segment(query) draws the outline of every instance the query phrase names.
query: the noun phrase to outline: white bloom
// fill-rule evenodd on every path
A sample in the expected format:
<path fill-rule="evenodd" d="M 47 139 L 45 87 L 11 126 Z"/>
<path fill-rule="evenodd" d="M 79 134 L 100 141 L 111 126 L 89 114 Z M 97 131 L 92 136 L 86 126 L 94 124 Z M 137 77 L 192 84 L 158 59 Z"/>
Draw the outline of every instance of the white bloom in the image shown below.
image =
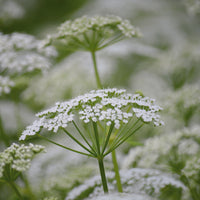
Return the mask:
<path fill-rule="evenodd" d="M 0 75 L 0 96 L 5 93 L 6 94 L 10 93 L 11 88 L 15 85 L 13 81 L 11 81 L 9 77 L 4 77 Z"/>
<path fill-rule="evenodd" d="M 19 145 L 13 142 L 13 144 L 2 152 L 0 154 L 0 177 L 4 176 L 3 175 L 4 168 L 8 165 L 10 166 L 10 168 L 15 170 L 19 172 L 26 171 L 28 168 L 29 170 L 31 160 L 35 157 L 34 156 L 42 151 L 44 151 L 44 146 L 31 144 L 31 143 L 27 146 L 23 145 L 25 144 Z"/>
<path fill-rule="evenodd" d="M 58 54 L 57 53 L 53 47 L 42 47 L 41 45 L 42 41 L 35 39 L 33 36 L 25 34 L 17 33 L 13 33 L 9 35 L 4 35 L 0 33 L 0 73 L 5 73 L 11 76 L 15 74 L 22 74 L 36 70 L 40 70 L 44 73 L 51 65 L 50 58 L 54 57 Z"/>
<path fill-rule="evenodd" d="M 139 194 L 146 195 L 146 199 L 150 199 L 154 197 L 158 197 L 161 193 L 162 189 L 169 185 L 171 185 L 174 189 L 174 190 L 178 189 L 182 188 L 181 189 L 185 190 L 185 186 L 179 181 L 172 177 L 171 175 L 158 170 L 146 169 L 135 168 L 133 169 L 120 171 L 120 174 L 125 193 L 129 196 L 128 194 L 132 194 L 133 196 Z M 75 199 L 81 195 L 83 196 L 81 197 L 88 200 L 93 199 L 101 199 L 100 196 L 104 200 L 103 195 L 104 195 L 101 186 L 100 176 L 95 176 L 87 180 L 81 185 L 75 188 L 69 192 L 65 200 L 70 200 Z M 115 186 L 114 173 L 109 172 L 111 173 L 106 174 L 109 182 L 108 183 L 109 190 L 111 193 L 111 198 L 115 190 L 114 184 Z M 85 197 L 83 192 L 88 191 L 89 187 L 91 190 L 90 194 L 86 193 Z M 119 195 L 116 199 L 121 199 Z M 139 199 L 144 199 L 140 197 Z"/>
<path fill-rule="evenodd" d="M 176 153 L 181 157 L 183 155 L 186 161 L 192 156 L 195 156 L 199 154 L 200 150 L 199 144 L 195 141 L 197 141 L 200 139 L 199 130 L 200 126 L 194 126 L 193 128 L 180 130 L 174 133 L 166 134 L 162 134 L 162 135 L 147 139 L 144 143 L 144 146 L 131 149 L 128 155 L 125 159 L 123 163 L 123 168 L 128 168 L 134 165 L 141 167 L 162 167 L 161 164 L 161 160 L 167 161 L 169 157 L 171 151 L 175 148 L 177 149 Z M 167 164 L 166 162 L 165 165 Z"/>
<path fill-rule="evenodd" d="M 98 43 L 103 39 L 105 40 L 112 39 L 118 35 L 121 34 L 121 36 L 128 37 L 136 37 L 139 35 L 139 31 L 134 27 L 131 24 L 128 20 L 124 20 L 117 16 L 105 16 L 107 17 L 99 16 L 90 17 L 86 16 L 83 16 L 83 17 L 75 19 L 74 21 L 69 20 L 65 22 L 58 28 L 58 32 L 54 35 L 48 36 L 47 40 L 47 44 L 52 42 L 53 41 L 61 41 L 69 47 L 78 48 L 86 50 L 91 50 L 90 48 L 91 42 Z M 102 47 L 107 43 L 102 43 L 95 47 L 97 49 Z M 95 40 L 97 41 L 92 41 L 91 38 L 93 33 L 97 35 L 96 36 Z"/>
<path fill-rule="evenodd" d="M 135 116 L 142 121 L 147 123 L 152 122 L 156 127 L 163 124 L 162 120 L 160 120 L 160 116 L 155 113 L 163 109 L 156 105 L 154 100 L 147 97 L 143 97 L 138 94 L 134 94 L 134 95 L 126 93 L 126 90 L 113 88 L 113 89 L 94 90 L 88 93 L 65 102 L 57 102 L 54 107 L 39 113 L 36 116 L 40 119 L 38 119 L 31 125 L 27 127 L 25 131 L 21 134 L 20 140 L 24 140 L 28 135 L 34 135 L 39 132 L 42 127 L 43 127 L 51 131 L 57 132 L 59 128 L 65 128 L 74 120 L 77 115 L 84 123 L 93 122 L 105 122 L 108 126 L 113 123 L 116 129 L 118 129 L 124 124 L 126 124 Z"/>

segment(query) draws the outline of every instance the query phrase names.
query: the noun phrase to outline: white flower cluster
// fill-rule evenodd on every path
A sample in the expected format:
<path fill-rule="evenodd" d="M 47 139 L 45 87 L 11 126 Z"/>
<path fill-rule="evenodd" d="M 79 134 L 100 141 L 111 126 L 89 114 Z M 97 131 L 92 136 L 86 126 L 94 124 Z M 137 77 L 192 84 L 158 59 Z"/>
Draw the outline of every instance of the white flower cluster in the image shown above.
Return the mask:
<path fill-rule="evenodd" d="M 25 34 L 17 33 L 13 33 L 9 35 L 4 35 L 0 32 L 0 73 L 7 74 L 11 76 L 15 74 L 22 74 L 34 71 L 35 70 L 40 70 L 44 73 L 51 65 L 50 58 L 55 57 L 57 54 L 56 50 L 52 47 L 51 46 L 47 47 L 43 47 L 43 42 L 34 38 L 33 36 Z"/>
<path fill-rule="evenodd" d="M 75 41 L 79 40 L 83 41 L 84 37 L 85 37 L 84 34 L 91 34 L 91 30 L 97 33 L 97 35 L 101 37 L 100 39 L 106 39 L 114 36 L 119 33 L 126 37 L 136 37 L 139 35 L 139 31 L 133 26 L 131 24 L 128 20 L 124 20 L 117 16 L 105 16 L 107 17 L 99 16 L 90 17 L 86 16 L 83 16 L 83 17 L 75 19 L 74 21 L 69 20 L 63 23 L 58 29 L 58 33 L 55 34 L 48 37 L 48 42 L 59 39 L 64 39 L 64 41 L 68 44 Z"/>
<path fill-rule="evenodd" d="M 197 180 L 199 179 L 200 167 L 200 160 L 199 156 L 197 157 L 192 157 L 191 160 L 189 160 L 186 164 L 186 165 L 183 170 L 184 174 L 189 178 L 192 180 Z"/>
<path fill-rule="evenodd" d="M 25 9 L 21 6 L 19 2 L 14 0 L 0 0 L 0 21 L 7 22 L 13 19 L 18 19 L 23 17 L 25 13 Z"/>
<path fill-rule="evenodd" d="M 84 200 L 114 200 L 112 199 L 117 200 L 134 200 L 132 199 L 137 200 L 156 200 L 156 199 L 146 195 L 140 194 L 136 194 L 132 193 L 134 194 L 120 193 L 113 193 L 111 194 L 103 194 L 100 196 L 96 196 L 91 198 L 87 198 Z"/>
<path fill-rule="evenodd" d="M 9 77 L 4 77 L 0 75 L 0 97 L 3 93 L 7 94 L 10 93 L 10 89 L 15 85 L 13 81 L 11 81 Z"/>
<path fill-rule="evenodd" d="M 187 9 L 189 13 L 193 15 L 198 14 L 200 13 L 200 1 L 198 0 L 183 0 L 184 4 L 185 4 Z"/>
<path fill-rule="evenodd" d="M 138 94 L 132 94 L 126 93 L 126 90 L 113 88 L 113 89 L 94 90 L 86 94 L 77 97 L 71 100 L 63 102 L 57 102 L 55 106 L 49 109 L 39 113 L 35 116 L 40 117 L 33 124 L 27 127 L 25 131 L 21 134 L 20 140 L 24 140 L 28 135 L 34 135 L 39 132 L 42 127 L 43 127 L 51 131 L 57 132 L 59 128 L 66 128 L 69 123 L 73 121 L 76 115 L 79 115 L 79 119 L 85 123 L 101 121 L 106 123 L 107 126 L 111 125 L 111 123 L 114 123 L 114 128 L 119 129 L 123 124 L 127 124 L 135 115 L 139 119 L 146 123 L 152 122 L 156 126 L 163 125 L 164 123 L 160 118 L 157 112 L 163 109 L 155 104 L 155 100 L 147 97 L 143 97 Z"/>
<path fill-rule="evenodd" d="M 122 184 L 124 189 L 124 193 L 129 194 L 136 195 L 138 194 L 146 196 L 146 199 L 150 199 L 153 197 L 159 197 L 162 191 L 162 189 L 169 185 L 174 187 L 174 189 L 180 189 L 185 190 L 185 186 L 179 181 L 172 177 L 171 175 L 158 170 L 149 169 L 133 168 L 134 169 L 120 171 L 121 181 L 122 179 Z M 79 199 L 77 198 L 79 197 L 83 197 L 81 198 L 86 200 L 95 199 L 102 199 L 99 197 L 104 195 L 101 186 L 100 176 L 95 176 L 87 180 L 81 185 L 75 188 L 69 192 L 65 200 Z M 108 182 L 109 182 L 108 186 L 111 193 L 116 192 L 114 186 L 116 181 L 114 179 L 114 173 L 110 172 L 107 175 Z M 91 192 L 88 195 L 88 197 L 82 195 L 86 192 L 84 191 L 90 191 L 88 190 L 89 188 Z M 118 197 L 120 199 L 121 199 L 119 195 Z"/>
<path fill-rule="evenodd" d="M 56 197 L 46 197 L 42 200 L 58 200 L 58 198 Z"/>
<path fill-rule="evenodd" d="M 19 145 L 15 143 L 14 142 L 11 146 L 6 149 L 1 153 L 0 154 L 0 178 L 3 177 L 4 168 L 8 165 L 13 169 L 19 172 L 26 171 L 28 168 L 29 170 L 31 160 L 33 159 L 35 155 L 43 151 L 44 151 L 44 146 L 31 144 L 31 143 L 27 146 L 23 145 L 25 144 Z"/>
<path fill-rule="evenodd" d="M 197 155 L 200 151 L 200 147 L 197 141 L 200 139 L 199 130 L 199 126 L 194 126 L 194 127 L 190 129 L 186 129 L 169 134 L 163 134 L 159 136 L 156 136 L 145 141 L 144 146 L 131 149 L 128 155 L 125 159 L 124 161 L 123 168 L 128 168 L 134 165 L 138 166 L 139 167 L 161 167 L 161 159 L 166 161 L 165 157 L 169 158 L 170 152 L 172 148 L 176 147 L 178 155 L 183 156 L 184 156 L 186 161 L 192 157 Z M 167 164 L 166 162 L 165 165 Z"/>
<path fill-rule="evenodd" d="M 174 110 L 178 110 L 182 115 L 183 110 L 189 109 L 195 107 L 199 109 L 200 107 L 200 94 L 199 85 L 188 85 L 184 87 L 181 90 L 177 91 L 176 91 L 172 94 L 170 94 L 168 100 L 168 104 L 167 104 L 171 112 L 175 113 L 176 111 Z M 177 108 L 180 106 L 179 111 Z M 175 106 L 172 106 L 173 105 Z"/>

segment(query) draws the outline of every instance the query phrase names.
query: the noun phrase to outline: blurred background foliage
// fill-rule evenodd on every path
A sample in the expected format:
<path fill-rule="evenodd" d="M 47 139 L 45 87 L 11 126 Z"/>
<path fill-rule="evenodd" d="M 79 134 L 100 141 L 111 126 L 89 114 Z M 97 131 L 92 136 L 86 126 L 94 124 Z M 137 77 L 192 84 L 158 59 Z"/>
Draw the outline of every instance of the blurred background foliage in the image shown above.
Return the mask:
<path fill-rule="evenodd" d="M 139 38 L 121 42 L 107 48 L 98 53 L 97 62 L 104 87 L 111 87 L 126 88 L 129 92 L 141 91 L 145 95 L 155 98 L 164 109 L 163 116 L 166 125 L 162 128 L 145 128 L 125 145 L 120 148 L 118 157 L 120 165 L 125 162 L 132 164 L 124 164 L 124 168 L 145 167 L 138 161 L 143 159 L 138 156 L 136 160 L 129 160 L 132 150 L 144 148 L 146 166 L 169 172 L 187 188 L 184 192 L 172 196 L 173 192 L 165 192 L 153 197 L 164 200 L 175 199 L 195 200 L 200 199 L 200 184 L 199 139 L 200 129 L 195 129 L 195 135 L 192 130 L 200 123 L 200 15 L 200 0 L 122 0 L 14 0 L 0 0 L 0 33 L 7 35 L 15 32 L 29 34 L 41 40 L 51 33 L 55 33 L 58 26 L 65 21 L 86 15 L 105 15 L 112 14 L 130 20 L 132 24 L 138 27 L 143 35 Z M 4 94 L 0 96 L 0 150 L 2 151 L 13 142 L 17 142 L 20 133 L 26 126 L 34 120 L 34 114 L 43 109 L 50 106 L 55 102 L 69 99 L 92 89 L 96 89 L 96 85 L 90 57 L 86 52 L 70 52 L 61 47 L 57 47 L 58 55 L 54 60 L 52 67 L 44 75 L 36 73 L 12 76 L 15 85 L 11 90 L 10 94 Z M 96 173 L 97 169 L 89 159 L 76 156 L 72 153 L 58 150 L 54 147 L 45 143 L 50 153 L 44 154 L 34 160 L 31 168 L 24 178 L 17 180 L 26 193 L 27 181 L 39 200 L 49 196 L 54 196 L 60 199 L 64 199 L 72 188 L 83 183 L 85 179 L 90 177 Z M 161 139 L 172 144 L 168 151 L 164 153 L 165 163 L 160 157 L 164 155 L 158 147 L 150 152 L 146 145 L 150 142 L 158 146 Z M 9 191 L 8 187 L 0 182 L 0 199 L 16 199 L 15 195 Z M 158 162 L 151 164 L 154 155 L 154 151 L 160 151 L 160 153 Z M 174 138 L 179 132 L 183 133 L 186 126 L 188 131 L 187 136 L 183 135 L 180 139 Z M 180 145 L 182 149 L 186 148 L 190 152 L 190 156 L 180 153 Z M 109 156 L 106 161 L 108 170 L 112 168 Z M 191 141 L 199 148 L 192 148 Z M 81 177 L 81 175 L 82 166 L 85 170 Z M 173 191 L 173 185 L 167 186 Z M 38 140 L 31 142 L 44 143 Z M 62 137 L 56 136 L 61 141 Z M 196 164 L 193 167 L 192 162 Z"/>

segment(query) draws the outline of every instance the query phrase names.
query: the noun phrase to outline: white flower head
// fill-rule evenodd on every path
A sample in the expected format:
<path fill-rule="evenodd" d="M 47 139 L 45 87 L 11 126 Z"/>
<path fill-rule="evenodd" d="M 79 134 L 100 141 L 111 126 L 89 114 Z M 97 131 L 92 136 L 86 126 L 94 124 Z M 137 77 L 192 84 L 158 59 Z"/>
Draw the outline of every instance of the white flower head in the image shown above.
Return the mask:
<path fill-rule="evenodd" d="M 74 21 L 69 20 L 65 22 L 58 28 L 58 32 L 56 34 L 48 36 L 47 43 L 49 43 L 52 41 L 62 41 L 69 46 L 80 48 L 85 50 L 89 50 L 92 45 L 96 43 L 96 47 L 92 46 L 97 50 L 102 48 L 106 44 L 105 41 L 110 39 L 114 41 L 113 39 L 117 36 L 117 41 L 121 37 L 136 37 L 139 35 L 139 31 L 133 26 L 131 24 L 128 20 L 124 20 L 117 16 L 96 16 L 92 17 L 85 16 L 72 20 Z"/>
<path fill-rule="evenodd" d="M 12 76 L 16 74 L 22 74 L 32 72 L 35 70 L 38 70 L 44 72 L 51 66 L 51 58 L 55 57 L 57 54 L 56 50 L 52 47 L 51 46 L 47 47 L 42 47 L 42 41 L 40 40 L 35 39 L 35 37 L 31 36 L 32 35 L 17 33 L 13 33 L 9 35 L 5 35 L 0 33 L 0 73 L 6 74 L 10 76 Z"/>
<path fill-rule="evenodd" d="M 114 89 L 109 89 L 93 90 L 88 93 L 65 102 L 57 102 L 54 107 L 39 113 L 36 116 L 38 117 L 33 124 L 27 127 L 25 131 L 24 130 L 19 140 L 25 140 L 27 135 L 34 135 L 40 132 L 41 128 L 45 128 L 51 131 L 57 132 L 59 128 L 66 128 L 71 122 L 75 121 L 75 117 L 78 117 L 83 123 L 87 124 L 90 122 L 95 122 L 104 123 L 108 126 L 113 125 L 115 129 L 120 129 L 122 126 L 127 124 L 131 119 L 135 118 L 141 121 L 141 122 L 148 123 L 152 122 L 155 126 L 159 126 L 164 124 L 157 112 L 163 109 L 155 104 L 155 100 L 147 97 L 143 97 L 138 94 L 130 94 L 125 91 L 127 90 L 112 88 Z"/>
<path fill-rule="evenodd" d="M 0 97 L 2 94 L 6 94 L 10 93 L 11 88 L 15 85 L 13 81 L 11 81 L 9 77 L 4 77 L 0 75 Z"/>
<path fill-rule="evenodd" d="M 0 154 L 0 178 L 3 177 L 4 168 L 8 165 L 10 166 L 10 168 L 16 171 L 21 172 L 25 171 L 28 169 L 29 169 L 31 161 L 34 157 L 37 154 L 45 150 L 44 146 L 31 144 L 31 143 L 27 146 L 23 145 L 25 144 L 19 145 L 13 142 L 13 144 L 2 152 Z"/>

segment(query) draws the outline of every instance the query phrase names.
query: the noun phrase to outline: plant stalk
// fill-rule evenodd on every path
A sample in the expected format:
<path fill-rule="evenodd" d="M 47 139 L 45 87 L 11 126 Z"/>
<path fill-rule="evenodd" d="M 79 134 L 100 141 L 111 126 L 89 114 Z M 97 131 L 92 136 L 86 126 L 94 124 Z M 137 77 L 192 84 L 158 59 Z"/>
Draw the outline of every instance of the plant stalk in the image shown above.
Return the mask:
<path fill-rule="evenodd" d="M 114 168 L 116 181 L 117 183 L 118 191 L 120 192 L 124 191 L 122 189 L 121 179 L 120 178 L 118 165 L 115 151 L 114 149 L 112 152 L 112 160 Z M 96 58 L 95 51 L 91 51 L 92 57 L 93 65 L 95 72 L 96 81 L 97 85 L 98 88 L 101 89 L 103 88 L 101 83 L 99 74 L 98 72 Z M 102 179 L 102 184 L 103 182 L 103 177 Z M 104 171 L 104 176 L 105 176 L 105 172 Z M 104 192 L 106 193 L 105 190 L 104 188 Z M 105 181 L 106 183 L 106 178 Z M 104 170 L 104 168 L 102 169 Z"/>
<path fill-rule="evenodd" d="M 99 73 L 97 68 L 97 64 L 96 59 L 95 51 L 91 51 L 93 64 L 95 73 L 96 80 L 97 86 L 99 89 L 102 89 L 102 85 L 100 80 Z"/>
<path fill-rule="evenodd" d="M 119 169 L 117 161 L 115 149 L 114 151 L 113 149 L 112 154 L 112 160 L 114 168 L 115 176 L 116 181 L 117 185 L 118 192 L 122 193 L 123 191 L 122 187 L 121 180 L 119 172 Z"/>
<path fill-rule="evenodd" d="M 103 160 L 102 158 L 98 158 L 98 161 L 100 173 L 103 187 L 104 193 L 108 193 L 108 189 L 107 182 L 105 174 L 105 172 Z"/>
<path fill-rule="evenodd" d="M 19 198 L 21 200 L 23 200 L 22 196 L 19 191 L 17 187 L 14 182 L 10 181 L 8 182 L 11 187 L 15 192 Z"/>
<path fill-rule="evenodd" d="M 0 117 L 0 137 L 4 143 L 7 148 L 10 144 L 9 138 L 6 134 L 3 126 L 3 122 L 1 116 Z"/>

